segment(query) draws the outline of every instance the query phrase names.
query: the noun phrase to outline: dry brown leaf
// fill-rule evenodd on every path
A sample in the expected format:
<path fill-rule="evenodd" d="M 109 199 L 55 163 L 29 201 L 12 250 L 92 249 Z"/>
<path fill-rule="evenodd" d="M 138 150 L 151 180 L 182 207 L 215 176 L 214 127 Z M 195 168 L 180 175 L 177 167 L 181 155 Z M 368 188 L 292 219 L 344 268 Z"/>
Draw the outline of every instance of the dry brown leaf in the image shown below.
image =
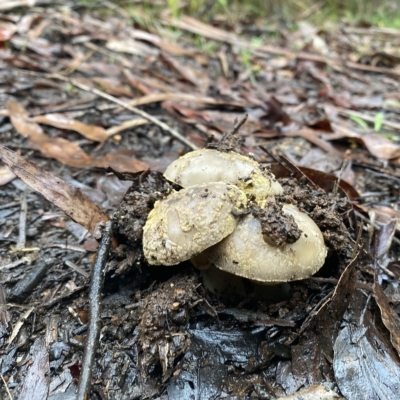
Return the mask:
<path fill-rule="evenodd" d="M 62 138 L 52 138 L 44 134 L 40 126 L 35 122 L 29 119 L 27 111 L 18 103 L 10 100 L 7 105 L 12 123 L 17 132 L 26 137 L 29 137 L 31 144 L 40 151 L 44 155 L 50 158 L 53 158 L 66 165 L 78 168 L 105 168 L 109 166 L 120 172 L 135 172 L 149 168 L 147 163 L 136 159 L 133 154 L 126 155 L 126 151 L 122 150 L 117 152 L 110 153 L 104 156 L 92 157 L 88 154 L 77 144 Z"/>
<path fill-rule="evenodd" d="M 116 96 L 123 96 L 131 98 L 134 96 L 129 87 L 120 83 L 121 82 L 117 79 L 97 77 L 95 77 L 91 80 L 100 86 L 102 90 L 107 93 Z"/>
<path fill-rule="evenodd" d="M 5 42 L 9 40 L 13 36 L 16 31 L 17 28 L 16 25 L 10 22 L 8 22 L 2 21 L 0 24 L 0 42 Z"/>
<path fill-rule="evenodd" d="M 18 132 L 25 137 L 28 137 L 32 140 L 37 142 L 41 139 L 45 140 L 45 136 L 41 128 L 38 124 L 29 121 L 29 117 L 28 113 L 23 106 L 13 100 L 9 100 L 6 106 L 9 112 L 9 116 L 12 123 L 14 127 Z"/>
<path fill-rule="evenodd" d="M 105 47 L 108 49 L 117 52 L 131 54 L 141 56 L 155 56 L 158 54 L 158 50 L 147 45 L 142 42 L 132 39 L 124 39 L 114 38 L 107 41 Z"/>
<path fill-rule="evenodd" d="M 83 226 L 93 234 L 97 232 L 98 228 L 98 224 L 104 224 L 109 220 L 109 216 L 96 204 L 86 196 L 78 189 L 58 178 L 19 155 L 3 146 L 0 146 L 0 156 L 5 164 L 22 180 L 33 189 L 62 210 L 76 222 Z"/>
<path fill-rule="evenodd" d="M 175 92 L 177 93 L 171 92 L 167 93 L 154 93 L 143 96 L 130 101 L 128 104 L 132 106 L 137 106 L 141 105 L 148 104 L 170 100 L 179 100 L 194 103 L 208 104 L 212 105 L 223 106 L 237 107 L 237 108 L 246 106 L 246 103 L 242 103 L 233 101 L 227 101 L 216 99 L 211 97 L 185 93 Z"/>
<path fill-rule="evenodd" d="M 9 167 L 5 165 L 6 166 L 0 166 L 0 186 L 2 186 L 8 183 L 13 180 L 16 176 L 9 168 Z"/>
<path fill-rule="evenodd" d="M 131 33 L 134 39 L 142 40 L 148 42 L 173 55 L 178 56 L 185 56 L 196 57 L 200 54 L 197 51 L 189 49 L 184 48 L 175 43 L 163 40 L 158 36 L 145 31 L 133 29 Z"/>
<path fill-rule="evenodd" d="M 361 136 L 360 138 L 371 154 L 378 158 L 389 160 L 394 159 L 400 157 L 400 146 L 391 140 L 377 133 L 371 133 Z"/>
<path fill-rule="evenodd" d="M 122 124 L 115 126 L 114 126 L 106 130 L 106 133 L 107 137 L 110 137 L 117 134 L 118 133 L 123 131 L 129 129 L 139 126 L 144 125 L 149 123 L 149 121 L 143 118 L 133 118 L 133 119 L 126 121 L 125 120 Z"/>
<path fill-rule="evenodd" d="M 387 298 L 380 285 L 378 281 L 375 276 L 374 295 L 375 299 L 379 307 L 381 314 L 382 320 L 384 324 L 390 333 L 390 339 L 393 346 L 396 350 L 400 356 L 400 319 L 396 312 L 392 309 Z"/>
<path fill-rule="evenodd" d="M 170 68 L 174 70 L 185 80 L 189 82 L 194 86 L 198 87 L 204 92 L 206 92 L 209 86 L 210 81 L 209 77 L 200 71 L 190 67 L 181 63 L 176 59 L 169 56 L 161 52 L 160 56 L 161 60 Z"/>
<path fill-rule="evenodd" d="M 105 141 L 108 137 L 108 136 L 104 128 L 99 126 L 93 125 L 88 125 L 79 121 L 70 118 L 62 114 L 56 113 L 44 115 L 35 116 L 33 119 L 35 122 L 43 124 L 48 125 L 61 129 L 71 130 L 75 131 L 79 133 L 83 136 L 90 140 L 101 142 Z"/>
<path fill-rule="evenodd" d="M 371 154 L 377 158 L 385 160 L 392 160 L 400 157 L 400 146 L 391 140 L 378 133 L 368 131 L 362 134 L 355 131 L 354 129 L 341 125 L 334 123 L 336 124 L 331 124 L 335 133 L 331 134 L 325 135 L 325 139 L 330 140 L 334 140 L 344 138 L 353 138 L 362 142 Z"/>

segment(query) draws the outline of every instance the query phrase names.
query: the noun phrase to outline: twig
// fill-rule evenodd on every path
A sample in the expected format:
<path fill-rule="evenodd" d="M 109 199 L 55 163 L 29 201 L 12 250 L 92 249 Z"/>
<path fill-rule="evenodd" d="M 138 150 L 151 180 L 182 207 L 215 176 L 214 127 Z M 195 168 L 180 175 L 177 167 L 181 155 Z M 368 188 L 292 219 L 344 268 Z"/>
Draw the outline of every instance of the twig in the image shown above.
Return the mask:
<path fill-rule="evenodd" d="M 329 283 L 335 285 L 337 285 L 339 281 L 339 279 L 333 278 L 312 277 L 311 277 L 308 279 L 315 282 L 325 283 Z M 356 282 L 355 287 L 359 289 L 363 289 L 367 291 L 372 292 L 373 290 L 372 286 L 369 284 L 358 282 Z"/>
<path fill-rule="evenodd" d="M 375 228 L 379 228 L 382 224 L 374 221 L 364 216 L 361 212 L 355 211 L 356 216 L 367 223 L 372 225 L 374 229 Z M 393 242 L 398 243 L 396 244 L 400 245 L 400 239 L 395 236 L 393 236 Z"/>
<path fill-rule="evenodd" d="M 15 268 L 22 264 L 26 263 L 30 264 L 31 262 L 31 261 L 28 257 L 24 257 L 21 259 L 19 259 L 15 261 L 4 265 L 0 265 L 0 271 L 10 269 Z"/>
<path fill-rule="evenodd" d="M 6 298 L 6 293 L 5 289 L 3 285 L 0 285 L 0 322 L 4 327 L 8 327 L 11 317 L 10 313 L 8 310 L 9 306 L 7 305 Z"/>
<path fill-rule="evenodd" d="M 142 117 L 160 127 L 165 131 L 169 132 L 172 136 L 179 140 L 193 150 L 199 149 L 198 147 L 183 136 L 177 131 L 169 126 L 165 123 L 154 117 L 144 111 L 132 106 L 125 102 L 117 98 L 95 88 L 92 88 L 73 79 L 68 78 L 59 74 L 53 73 L 55 74 L 49 74 L 48 77 L 58 79 L 69 83 L 85 91 L 90 92 L 98 96 L 106 99 L 119 105 L 124 108 L 129 110 L 134 113 Z"/>
<path fill-rule="evenodd" d="M 235 124 L 230 134 L 233 136 L 233 135 L 237 134 L 242 125 L 245 123 L 248 118 L 248 114 L 246 113 L 245 113 L 242 118 L 237 121 L 235 121 Z"/>
<path fill-rule="evenodd" d="M 5 203 L 7 204 L 1 205 L 0 206 L 0 210 L 6 209 L 18 206 L 20 205 L 20 202 L 14 201 L 16 202 Z"/>
<path fill-rule="evenodd" d="M 4 378 L 2 374 L 0 374 L 2 380 L 5 387 L 7 393 L 10 399 L 13 400 L 13 398 L 11 393 L 8 387 L 7 383 Z"/>
<path fill-rule="evenodd" d="M 11 344 L 18 334 L 20 330 L 24 324 L 26 320 L 34 310 L 35 309 L 34 307 L 30 307 L 30 308 L 26 310 L 15 324 L 12 331 L 7 343 L 9 347 L 10 343 Z"/>
<path fill-rule="evenodd" d="M 361 220 L 355 244 L 354 245 L 352 254 L 351 259 L 353 259 L 355 258 L 361 242 L 361 239 L 364 225 L 363 220 Z"/>
<path fill-rule="evenodd" d="M 75 294 L 87 288 L 87 285 L 85 284 L 76 288 L 70 292 L 66 294 L 60 295 L 59 297 L 55 297 L 50 300 L 42 305 L 41 307 L 44 309 L 47 308 L 49 308 L 61 301 L 67 299 L 71 297 Z"/>
<path fill-rule="evenodd" d="M 88 332 L 82 367 L 82 368 L 76 400 L 86 400 L 88 398 L 91 384 L 91 378 L 94 359 L 100 332 L 101 295 L 104 278 L 104 272 L 109 250 L 111 245 L 112 237 L 112 221 L 108 221 L 105 229 L 104 229 L 95 264 L 94 265 L 89 297 L 90 301 L 89 314 Z"/>
<path fill-rule="evenodd" d="M 84 277 L 89 278 L 90 276 L 90 274 L 74 263 L 70 260 L 66 260 L 65 263 L 67 266 L 84 276 Z"/>
<path fill-rule="evenodd" d="M 47 245 L 42 248 L 59 248 L 74 251 L 79 252 L 86 253 L 86 249 L 84 247 L 70 244 L 60 243 L 52 243 L 54 244 Z"/>
<path fill-rule="evenodd" d="M 335 197 L 337 194 L 338 190 L 340 186 L 340 182 L 342 178 L 343 172 L 347 165 L 348 161 L 348 159 L 345 159 L 342 164 L 339 174 L 338 178 L 337 179 L 334 183 L 334 186 L 332 191 Z"/>
<path fill-rule="evenodd" d="M 32 271 L 25 273 L 24 277 L 15 285 L 11 294 L 9 297 L 9 301 L 14 302 L 22 302 L 40 283 L 51 267 L 54 263 L 54 259 L 50 258 L 51 259 L 47 259 L 39 261 Z"/>
<path fill-rule="evenodd" d="M 16 249 L 21 250 L 19 249 L 24 249 L 26 244 L 26 229 L 27 207 L 27 195 L 24 191 L 23 196 L 21 202 L 21 207 L 19 225 L 19 234 L 18 241 L 16 245 Z"/>
<path fill-rule="evenodd" d="M 208 143 L 207 148 L 215 149 L 216 148 L 220 150 L 231 150 L 240 151 L 240 147 L 243 143 L 243 139 L 239 133 L 240 128 L 246 121 L 249 116 L 246 112 L 239 120 L 235 119 L 234 126 L 231 131 L 228 131 L 223 134 L 221 139 L 216 144 Z"/>

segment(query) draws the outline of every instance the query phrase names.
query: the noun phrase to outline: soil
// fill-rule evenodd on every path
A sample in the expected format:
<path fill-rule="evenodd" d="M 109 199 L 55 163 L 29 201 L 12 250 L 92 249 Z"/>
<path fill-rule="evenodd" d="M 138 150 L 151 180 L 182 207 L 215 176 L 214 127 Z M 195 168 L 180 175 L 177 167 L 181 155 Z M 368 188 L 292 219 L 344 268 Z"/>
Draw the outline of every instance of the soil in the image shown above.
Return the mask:
<path fill-rule="evenodd" d="M 289 51 L 291 41 L 301 40 L 301 33 L 279 28 L 279 57 L 261 48 L 253 55 L 256 68 L 249 70 L 239 59 L 244 55 L 234 49 L 239 37 L 227 30 L 213 55 L 193 47 L 194 37 L 185 35 L 181 46 L 119 13 L 118 8 L 105 15 L 71 2 L 71 15 L 56 7 L 24 8 L 26 15 L 15 9 L 3 15 L 6 46 L 0 46 L 0 143 L 59 179 L 72 185 L 112 218 L 114 238 L 105 269 L 100 312 L 97 318 L 101 328 L 92 368 L 90 399 L 276 399 L 317 383 L 348 399 L 398 398 L 400 337 L 399 248 L 399 179 L 398 110 L 383 102 L 397 96 L 399 86 L 395 68 L 344 61 L 354 56 L 349 34 L 320 32 L 331 48 L 340 53 L 339 64 L 317 54 L 308 41 L 300 54 Z M 294 204 L 312 218 L 321 229 L 329 252 L 325 265 L 314 277 L 282 287 L 258 286 L 242 279 L 247 295 L 218 296 L 205 290 L 200 272 L 187 262 L 174 266 L 150 266 L 145 262 L 141 246 L 142 228 L 154 203 L 180 187 L 164 179 L 162 172 L 170 162 L 190 150 L 190 146 L 158 124 L 140 124 L 103 139 L 106 131 L 132 121 L 134 112 L 98 94 L 93 87 L 127 102 L 139 100 L 138 107 L 180 133 L 193 148 L 208 145 L 227 151 L 242 149 L 270 168 L 285 191 L 264 209 L 251 210 L 263 223 L 263 232 L 278 244 L 294 242 L 300 233 L 291 218 L 277 217 L 284 203 Z M 0 348 L 1 398 L 75 400 L 82 373 L 92 299 L 89 294 L 98 241 L 96 237 L 28 185 L 19 165 L 13 167 L 14 175 L 0 163 Z M 394 131 L 387 135 L 360 131 L 345 112 L 378 112 L 383 107 L 387 126 Z M 204 39 L 222 32 L 223 23 L 217 19 L 203 31 Z M 244 112 L 250 116 L 233 138 L 227 134 L 241 125 Z M 46 119 L 61 113 L 70 123 Z M 200 28 L 192 21 L 179 29 Z M 90 88 L 77 90 L 76 79 Z M 135 36 L 134 44 L 122 41 Z M 228 61 L 227 75 L 222 69 Z"/>

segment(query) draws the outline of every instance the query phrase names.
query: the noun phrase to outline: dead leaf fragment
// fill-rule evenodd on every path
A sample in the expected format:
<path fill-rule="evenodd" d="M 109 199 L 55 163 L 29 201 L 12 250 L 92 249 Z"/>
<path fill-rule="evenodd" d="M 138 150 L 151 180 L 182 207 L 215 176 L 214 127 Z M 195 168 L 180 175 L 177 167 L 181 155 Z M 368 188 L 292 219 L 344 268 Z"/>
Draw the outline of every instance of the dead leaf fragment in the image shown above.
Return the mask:
<path fill-rule="evenodd" d="M 5 42 L 9 40 L 13 36 L 17 29 L 17 26 L 14 24 L 10 22 L 8 22 L 2 21 L 0 24 L 0 42 Z"/>
<path fill-rule="evenodd" d="M 394 159 L 400 157 L 400 146 L 391 140 L 377 133 L 368 133 L 370 134 L 360 136 L 361 141 L 362 140 L 369 151 L 373 156 L 386 160 Z"/>
<path fill-rule="evenodd" d="M 94 125 L 88 125 L 76 120 L 69 118 L 63 114 L 53 113 L 55 114 L 40 115 L 33 118 L 35 122 L 52 126 L 61 129 L 73 130 L 79 133 L 83 136 L 90 140 L 101 142 L 105 141 L 108 136 L 104 128 Z"/>
<path fill-rule="evenodd" d="M 0 186 L 2 186 L 8 183 L 13 180 L 16 176 L 7 166 L 1 166 L 0 169 Z"/>
<path fill-rule="evenodd" d="M 368 310 L 364 313 L 366 299 L 358 290 L 349 311 L 342 323 L 342 328 L 334 344 L 334 351 L 333 366 L 336 382 L 341 392 L 348 400 L 370 399 L 391 400 L 399 397 L 400 368 L 398 362 L 398 358 L 385 335 L 375 327 L 375 318 Z"/>
<path fill-rule="evenodd" d="M 370 153 L 378 159 L 391 160 L 400 157 L 400 145 L 380 134 L 375 132 L 367 131 L 361 134 L 357 132 L 352 128 L 341 125 L 335 123 L 331 125 L 335 133 L 325 135 L 325 139 L 330 140 L 335 140 L 343 138 L 352 138 L 357 139 L 363 143 Z"/>
<path fill-rule="evenodd" d="M 89 232 L 94 233 L 98 224 L 104 224 L 109 220 L 109 216 L 98 206 L 87 197 L 78 189 L 72 186 L 37 166 L 23 157 L 1 145 L 0 148 L 0 157 L 6 165 L 21 179 L 28 185 L 62 210 L 76 222 L 85 227 Z"/>
<path fill-rule="evenodd" d="M 6 104 L 9 111 L 11 121 L 16 130 L 22 135 L 29 138 L 32 145 L 39 150 L 44 155 L 50 158 L 53 158 L 66 165 L 78 168 L 106 168 L 110 166 L 114 169 L 121 172 L 135 172 L 149 168 L 147 163 L 136 159 L 132 154 L 125 155 L 123 150 L 111 153 L 104 156 L 92 157 L 88 154 L 76 143 L 67 140 L 63 138 L 55 138 L 47 136 L 36 122 L 29 118 L 28 113 L 21 104 L 14 101 L 10 101 Z M 108 136 L 107 132 L 105 131 L 106 136 Z"/>
<path fill-rule="evenodd" d="M 31 348 L 32 363 L 29 368 L 25 377 L 18 399 L 21 400 L 38 400 L 47 398 L 49 390 L 50 377 L 49 354 L 45 344 L 44 339 L 37 338 Z"/>
<path fill-rule="evenodd" d="M 396 350 L 400 356 L 400 319 L 397 313 L 392 309 L 386 296 L 384 292 L 377 279 L 375 279 L 374 292 L 374 296 L 380 310 L 383 323 L 390 332 L 390 339 L 393 346 Z"/>
<path fill-rule="evenodd" d="M 278 400 L 338 400 L 343 398 L 333 391 L 326 388 L 326 387 L 319 385 L 311 385 L 306 388 L 302 389 L 291 395 L 283 397 L 278 398 Z"/>

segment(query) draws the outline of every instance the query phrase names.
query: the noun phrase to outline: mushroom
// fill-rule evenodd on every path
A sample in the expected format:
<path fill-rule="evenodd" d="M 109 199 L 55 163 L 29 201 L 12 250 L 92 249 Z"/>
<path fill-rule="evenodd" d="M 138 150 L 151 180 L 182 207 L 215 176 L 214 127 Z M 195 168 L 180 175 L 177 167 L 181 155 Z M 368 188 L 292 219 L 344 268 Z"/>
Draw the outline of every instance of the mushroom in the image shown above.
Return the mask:
<path fill-rule="evenodd" d="M 169 195 L 164 199 L 156 202 L 153 209 L 150 213 L 143 229 L 143 248 L 145 257 L 149 264 L 156 265 L 174 265 L 189 259 L 215 244 L 233 232 L 238 222 L 238 217 L 247 205 L 246 195 L 234 185 L 221 182 L 213 182 L 205 184 L 192 186 Z"/>
<path fill-rule="evenodd" d="M 207 251 L 207 257 L 216 267 L 226 272 L 252 280 L 259 283 L 275 283 L 286 282 L 308 278 L 319 270 L 323 265 L 327 254 L 327 250 L 321 231 L 312 219 L 292 205 L 283 205 L 283 212 L 292 216 L 302 232 L 300 237 L 295 243 L 278 246 L 273 244 L 268 238 L 262 235 L 260 222 L 257 218 L 250 214 L 241 219 L 233 233 Z"/>
<path fill-rule="evenodd" d="M 164 174 L 166 178 L 184 187 L 212 182 L 216 182 L 220 181 L 233 184 L 243 190 L 249 198 L 253 198 L 255 202 L 261 206 L 265 205 L 265 199 L 271 195 L 283 193 L 283 189 L 277 181 L 272 173 L 267 170 L 262 170 L 258 162 L 246 156 L 233 152 L 223 152 L 212 149 L 203 149 L 190 152 L 171 163 L 167 168 Z"/>

